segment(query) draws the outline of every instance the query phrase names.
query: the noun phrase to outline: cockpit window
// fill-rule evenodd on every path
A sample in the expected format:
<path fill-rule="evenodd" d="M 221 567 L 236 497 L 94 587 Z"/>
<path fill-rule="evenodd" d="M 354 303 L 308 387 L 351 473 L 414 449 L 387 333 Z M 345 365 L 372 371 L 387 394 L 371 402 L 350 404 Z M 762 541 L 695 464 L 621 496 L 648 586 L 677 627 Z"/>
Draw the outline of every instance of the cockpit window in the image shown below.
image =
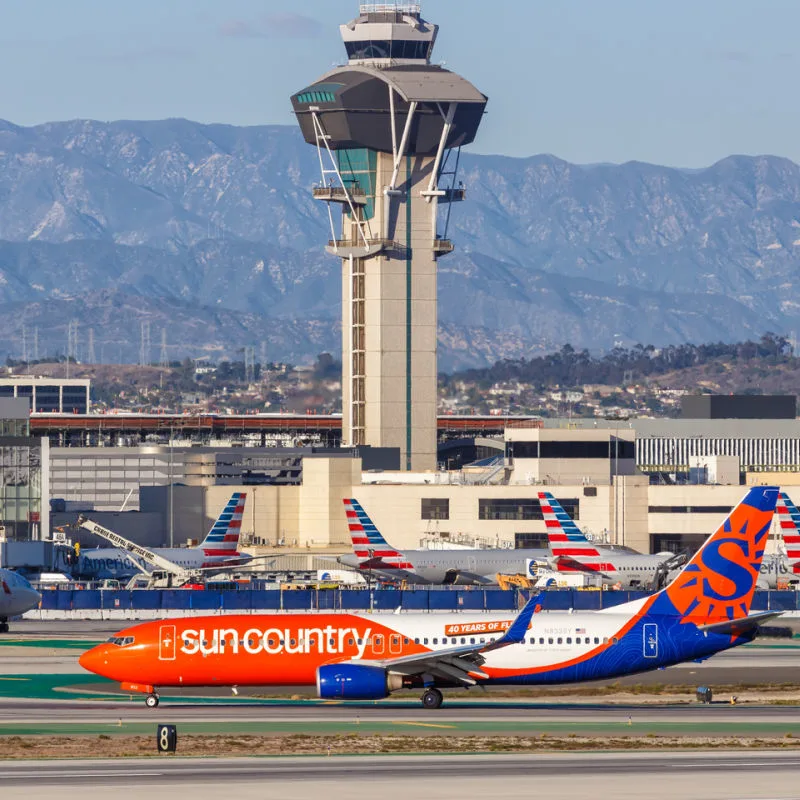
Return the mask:
<path fill-rule="evenodd" d="M 134 643 L 134 637 L 132 636 L 121 637 L 115 636 L 107 640 L 107 643 L 117 646 L 123 647 L 128 646 Z"/>

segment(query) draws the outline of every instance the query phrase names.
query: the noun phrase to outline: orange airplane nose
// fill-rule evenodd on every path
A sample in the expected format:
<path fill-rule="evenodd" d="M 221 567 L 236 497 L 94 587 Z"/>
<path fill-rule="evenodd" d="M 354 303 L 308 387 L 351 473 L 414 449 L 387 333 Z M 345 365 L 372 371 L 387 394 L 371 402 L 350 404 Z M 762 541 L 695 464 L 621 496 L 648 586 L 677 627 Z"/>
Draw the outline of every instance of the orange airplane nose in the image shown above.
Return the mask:
<path fill-rule="evenodd" d="M 86 670 L 98 674 L 102 674 L 102 670 L 105 661 L 104 656 L 105 652 L 105 648 L 101 646 L 96 646 L 85 652 L 79 658 L 79 665 Z"/>

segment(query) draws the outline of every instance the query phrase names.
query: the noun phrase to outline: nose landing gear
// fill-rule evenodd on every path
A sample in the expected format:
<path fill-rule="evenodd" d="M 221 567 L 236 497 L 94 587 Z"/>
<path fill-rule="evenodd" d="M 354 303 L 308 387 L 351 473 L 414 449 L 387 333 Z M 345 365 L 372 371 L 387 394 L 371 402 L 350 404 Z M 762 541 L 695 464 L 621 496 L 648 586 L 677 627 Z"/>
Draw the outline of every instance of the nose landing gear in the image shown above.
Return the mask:
<path fill-rule="evenodd" d="M 158 707 L 160 699 L 158 693 L 150 693 L 145 699 L 145 703 L 148 708 L 154 708 Z"/>
<path fill-rule="evenodd" d="M 427 709 L 436 709 L 440 708 L 443 702 L 443 697 L 442 692 L 435 688 L 431 688 L 426 690 L 423 694 L 421 699 L 423 707 Z"/>

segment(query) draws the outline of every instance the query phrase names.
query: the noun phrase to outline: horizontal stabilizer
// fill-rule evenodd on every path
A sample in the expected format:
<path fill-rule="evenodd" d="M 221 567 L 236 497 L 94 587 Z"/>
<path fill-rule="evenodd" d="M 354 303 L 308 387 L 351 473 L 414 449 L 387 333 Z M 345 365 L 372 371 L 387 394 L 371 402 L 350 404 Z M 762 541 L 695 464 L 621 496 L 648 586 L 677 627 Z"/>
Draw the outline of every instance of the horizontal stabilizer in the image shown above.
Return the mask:
<path fill-rule="evenodd" d="M 730 620 L 698 626 L 698 630 L 705 632 L 736 636 L 740 636 L 781 615 L 783 611 L 770 611 L 751 615 L 743 618 L 734 620 Z"/>

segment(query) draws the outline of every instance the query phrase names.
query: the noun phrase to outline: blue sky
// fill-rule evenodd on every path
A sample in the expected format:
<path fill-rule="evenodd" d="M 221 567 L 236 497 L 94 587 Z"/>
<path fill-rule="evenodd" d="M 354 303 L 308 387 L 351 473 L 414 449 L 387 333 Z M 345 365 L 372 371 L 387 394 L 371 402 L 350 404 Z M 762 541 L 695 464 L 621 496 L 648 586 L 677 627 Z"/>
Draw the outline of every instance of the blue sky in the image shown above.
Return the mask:
<path fill-rule="evenodd" d="M 796 41 L 800 23 L 799 0 L 626 0 L 424 0 L 423 16 L 442 25 L 434 59 L 463 74 L 490 97 L 489 112 L 473 150 L 520 156 L 548 152 L 578 163 L 638 160 L 689 167 L 704 166 L 732 153 L 771 153 L 800 161 L 800 110 L 795 82 L 800 60 Z M 350 0 L 66 0 L 0 0 L 0 117 L 22 125 L 81 117 L 107 120 L 176 117 L 248 125 L 293 122 L 288 97 L 344 57 L 336 25 L 355 16 L 357 3 Z"/>

